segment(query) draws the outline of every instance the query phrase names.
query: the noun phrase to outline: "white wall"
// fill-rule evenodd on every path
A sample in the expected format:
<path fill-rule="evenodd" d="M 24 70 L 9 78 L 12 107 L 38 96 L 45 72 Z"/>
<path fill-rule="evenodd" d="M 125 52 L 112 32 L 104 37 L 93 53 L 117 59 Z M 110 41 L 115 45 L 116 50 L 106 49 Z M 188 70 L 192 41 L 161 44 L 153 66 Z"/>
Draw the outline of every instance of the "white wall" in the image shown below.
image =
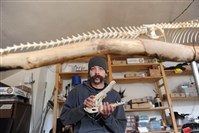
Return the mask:
<path fill-rule="evenodd" d="M 44 106 L 46 107 L 48 100 L 50 100 L 53 94 L 55 86 L 56 70 L 56 66 L 54 65 L 50 67 L 49 67 L 47 71 L 46 79 L 47 83 L 46 91 L 45 102 Z M 53 126 L 53 111 L 51 108 L 48 112 L 47 117 L 46 115 L 46 119 L 45 121 L 43 130 L 45 130 L 45 133 L 49 133 L 50 130 Z"/>

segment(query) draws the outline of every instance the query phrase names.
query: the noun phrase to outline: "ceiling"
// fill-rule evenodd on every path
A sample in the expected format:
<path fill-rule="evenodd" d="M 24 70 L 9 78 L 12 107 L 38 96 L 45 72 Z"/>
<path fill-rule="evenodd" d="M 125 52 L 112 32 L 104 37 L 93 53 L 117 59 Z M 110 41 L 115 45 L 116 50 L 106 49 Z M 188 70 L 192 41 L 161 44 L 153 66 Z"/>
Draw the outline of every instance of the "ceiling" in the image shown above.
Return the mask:
<path fill-rule="evenodd" d="M 193 0 L 130 0 L 126 1 L 110 0 L 102 0 L 98 1 L 94 0 L 75 0 L 71 1 L 65 0 L 33 0 L 35 1 L 27 0 L 2 0 L 0 4 L 1 10 L 1 36 L 0 40 L 1 44 L 1 48 L 5 48 L 7 46 L 18 45 L 21 43 L 47 41 L 65 38 L 68 36 L 75 35 L 94 30 L 108 27 L 133 26 L 139 26 L 143 24 L 148 24 L 165 22 L 169 22 L 173 21 L 176 17 L 182 13 Z M 195 0 L 191 5 L 175 22 L 183 21 L 187 21 L 195 19 L 199 19 L 199 1 Z"/>

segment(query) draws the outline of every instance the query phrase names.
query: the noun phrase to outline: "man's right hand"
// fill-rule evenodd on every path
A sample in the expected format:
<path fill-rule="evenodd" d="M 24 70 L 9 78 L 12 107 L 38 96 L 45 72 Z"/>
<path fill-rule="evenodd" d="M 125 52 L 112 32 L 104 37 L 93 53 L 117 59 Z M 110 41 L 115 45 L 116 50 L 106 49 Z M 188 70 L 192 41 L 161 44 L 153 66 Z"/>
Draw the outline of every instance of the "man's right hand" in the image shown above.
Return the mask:
<path fill-rule="evenodd" d="M 94 107 L 94 103 L 95 105 L 94 100 L 95 96 L 93 95 L 89 96 L 89 97 L 85 99 L 83 105 L 84 103 L 84 107 L 86 107 L 90 108 Z"/>

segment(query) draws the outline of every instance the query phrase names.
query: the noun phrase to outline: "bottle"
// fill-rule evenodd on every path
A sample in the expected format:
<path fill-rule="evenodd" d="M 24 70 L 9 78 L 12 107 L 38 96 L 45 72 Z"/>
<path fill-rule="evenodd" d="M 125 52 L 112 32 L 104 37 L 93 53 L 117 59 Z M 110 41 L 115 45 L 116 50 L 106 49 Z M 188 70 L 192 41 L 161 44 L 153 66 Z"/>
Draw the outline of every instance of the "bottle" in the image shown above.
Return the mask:
<path fill-rule="evenodd" d="M 156 95 L 154 99 L 154 101 L 155 107 L 161 107 L 162 105 L 161 100 L 158 94 L 156 92 Z"/>

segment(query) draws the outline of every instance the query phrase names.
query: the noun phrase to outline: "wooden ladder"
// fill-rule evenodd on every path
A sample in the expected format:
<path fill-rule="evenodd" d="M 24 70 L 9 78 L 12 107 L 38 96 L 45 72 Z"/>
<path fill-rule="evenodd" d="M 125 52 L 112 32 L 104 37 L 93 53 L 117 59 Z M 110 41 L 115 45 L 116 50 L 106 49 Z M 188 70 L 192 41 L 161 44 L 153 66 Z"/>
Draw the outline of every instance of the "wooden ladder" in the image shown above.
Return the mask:
<path fill-rule="evenodd" d="M 162 75 L 162 80 L 160 80 L 157 82 L 156 83 L 156 90 L 159 95 L 162 101 L 164 100 L 163 99 L 162 90 L 160 89 L 164 88 L 167 102 L 168 104 L 169 111 L 171 116 L 172 126 L 173 124 L 174 133 L 178 133 L 178 130 L 175 117 L 173 109 L 172 100 L 171 102 L 170 92 L 168 88 L 168 85 L 165 72 L 162 63 L 160 63 L 160 71 Z M 162 111 L 162 114 L 164 123 L 168 123 L 166 121 L 166 116 L 165 111 Z M 163 106 L 164 104 L 164 103 L 163 101 L 162 104 Z"/>

